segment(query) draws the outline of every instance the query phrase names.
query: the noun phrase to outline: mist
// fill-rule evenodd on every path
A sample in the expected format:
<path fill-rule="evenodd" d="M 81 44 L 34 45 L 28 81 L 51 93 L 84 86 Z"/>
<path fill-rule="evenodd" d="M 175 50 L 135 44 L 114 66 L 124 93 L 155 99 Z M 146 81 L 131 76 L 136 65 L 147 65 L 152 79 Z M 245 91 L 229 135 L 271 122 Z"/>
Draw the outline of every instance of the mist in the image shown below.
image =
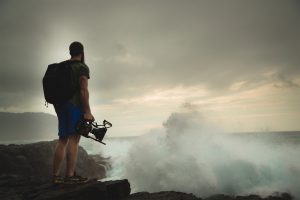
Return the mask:
<path fill-rule="evenodd" d="M 276 143 L 271 140 L 263 140 L 259 137 L 247 137 L 242 135 L 238 135 L 223 133 L 221 128 L 209 122 L 201 112 L 191 106 L 187 106 L 181 111 L 171 114 L 167 120 L 163 123 L 163 130 L 154 131 L 139 138 L 136 142 L 132 144 L 126 156 L 122 161 L 123 169 L 120 176 L 129 179 L 133 192 L 144 191 L 155 192 L 167 190 L 171 190 L 194 194 L 200 197 L 206 197 L 210 195 L 221 193 L 231 195 L 235 195 L 258 194 L 263 196 L 273 194 L 276 192 L 288 192 L 299 199 L 300 195 L 299 187 L 300 183 L 300 169 L 299 146 L 285 143 Z"/>

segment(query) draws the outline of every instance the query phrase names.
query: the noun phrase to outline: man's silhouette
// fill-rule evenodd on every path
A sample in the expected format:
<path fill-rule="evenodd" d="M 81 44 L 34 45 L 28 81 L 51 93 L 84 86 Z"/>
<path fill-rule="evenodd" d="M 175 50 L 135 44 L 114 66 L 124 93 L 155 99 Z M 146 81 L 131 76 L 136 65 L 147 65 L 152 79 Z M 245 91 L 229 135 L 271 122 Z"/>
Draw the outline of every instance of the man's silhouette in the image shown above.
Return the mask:
<path fill-rule="evenodd" d="M 88 66 L 84 63 L 84 50 L 83 45 L 79 42 L 73 42 L 69 47 L 71 57 L 69 61 L 72 69 L 72 75 L 73 83 L 77 89 L 75 93 L 71 99 L 65 103 L 57 105 L 53 105 L 57 114 L 59 126 L 59 133 L 58 131 L 59 139 L 55 151 L 53 165 L 53 184 L 62 183 L 79 183 L 86 182 L 88 179 L 80 176 L 76 174 L 75 170 L 77 158 L 78 147 L 80 139 L 80 135 L 76 133 L 75 127 L 77 122 L 82 119 L 90 121 L 94 121 L 94 118 L 91 112 L 89 102 L 88 79 L 90 78 Z M 60 177 L 60 170 L 61 164 L 64 159 L 66 154 L 66 171 L 65 178 Z"/>

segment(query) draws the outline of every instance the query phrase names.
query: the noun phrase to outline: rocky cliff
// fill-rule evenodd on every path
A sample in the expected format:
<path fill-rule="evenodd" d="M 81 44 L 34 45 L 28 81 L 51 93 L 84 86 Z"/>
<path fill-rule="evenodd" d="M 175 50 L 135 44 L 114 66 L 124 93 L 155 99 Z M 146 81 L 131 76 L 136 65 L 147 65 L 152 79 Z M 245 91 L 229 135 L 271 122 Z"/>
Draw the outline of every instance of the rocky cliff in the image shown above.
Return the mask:
<path fill-rule="evenodd" d="M 27 176 L 36 177 L 34 179 L 49 180 L 52 175 L 52 165 L 54 152 L 57 141 L 52 141 L 50 142 L 40 142 L 31 144 L 15 145 L 0 145 L 0 175 L 8 175 Z M 76 168 L 78 174 L 91 178 L 104 178 L 106 170 L 109 166 L 109 162 L 104 158 L 100 156 L 89 156 L 85 150 L 81 147 L 79 147 L 78 155 L 77 170 Z M 65 164 L 64 162 L 63 165 L 62 172 L 64 172 Z"/>

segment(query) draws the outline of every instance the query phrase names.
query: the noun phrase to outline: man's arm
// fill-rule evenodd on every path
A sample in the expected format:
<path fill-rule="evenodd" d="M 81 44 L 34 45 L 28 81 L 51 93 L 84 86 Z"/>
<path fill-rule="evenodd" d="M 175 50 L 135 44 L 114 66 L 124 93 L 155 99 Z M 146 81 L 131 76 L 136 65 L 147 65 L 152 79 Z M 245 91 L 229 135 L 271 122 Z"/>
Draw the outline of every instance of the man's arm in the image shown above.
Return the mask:
<path fill-rule="evenodd" d="M 89 103 L 89 99 L 88 82 L 88 78 L 85 76 L 80 76 L 79 80 L 80 88 L 80 95 L 82 104 L 82 108 L 84 113 L 84 119 L 90 121 L 94 121 L 94 118 L 91 112 L 90 106 Z"/>

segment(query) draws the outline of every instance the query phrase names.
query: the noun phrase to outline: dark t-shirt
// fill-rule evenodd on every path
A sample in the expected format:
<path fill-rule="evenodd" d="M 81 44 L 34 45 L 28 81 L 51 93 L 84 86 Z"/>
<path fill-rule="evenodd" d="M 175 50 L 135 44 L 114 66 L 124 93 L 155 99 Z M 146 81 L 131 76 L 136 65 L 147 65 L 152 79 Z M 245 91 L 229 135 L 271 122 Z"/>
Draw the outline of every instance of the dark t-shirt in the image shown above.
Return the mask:
<path fill-rule="evenodd" d="M 78 88 L 74 95 L 70 100 L 70 102 L 74 104 L 74 105 L 79 107 L 82 108 L 82 106 L 80 94 L 80 90 L 79 77 L 82 76 L 86 76 L 89 80 L 90 76 L 90 72 L 89 69 L 87 65 L 81 62 L 74 62 L 71 64 L 73 75 L 73 84 L 74 84 L 76 88 Z"/>

